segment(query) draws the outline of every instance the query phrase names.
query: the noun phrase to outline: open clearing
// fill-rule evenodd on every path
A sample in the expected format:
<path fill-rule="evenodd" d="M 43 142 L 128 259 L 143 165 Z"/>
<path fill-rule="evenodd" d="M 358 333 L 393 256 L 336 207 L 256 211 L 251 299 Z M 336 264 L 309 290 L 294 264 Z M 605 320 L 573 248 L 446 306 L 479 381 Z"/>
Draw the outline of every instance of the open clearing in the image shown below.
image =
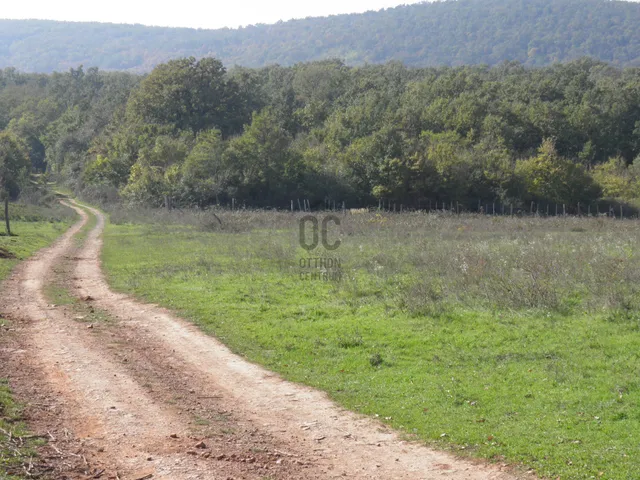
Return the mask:
<path fill-rule="evenodd" d="M 124 295 L 111 292 L 102 277 L 99 257 L 104 219 L 98 211 L 90 211 L 99 218 L 82 243 L 82 230 L 89 217 L 82 208 L 74 207 L 83 218 L 57 242 L 19 266 L 3 286 L 0 312 L 11 321 L 12 330 L 2 336 L 2 375 L 8 376 L 16 396 L 26 404 L 25 416 L 31 431 L 49 440 L 31 469 L 55 478 L 165 478 L 169 479 L 264 478 L 404 478 L 503 479 L 514 478 L 499 466 L 463 460 L 404 440 L 382 424 L 341 409 L 320 392 L 283 381 L 279 377 L 236 356 L 216 340 L 158 307 L 138 303 Z M 64 301 L 54 305 L 44 291 Z"/>
<path fill-rule="evenodd" d="M 172 309 L 221 340 L 234 351 L 292 380 L 324 390 L 342 406 L 374 417 L 438 449 L 449 449 L 459 455 L 489 458 L 496 462 L 519 463 L 548 478 L 639 478 L 638 358 L 640 350 L 638 306 L 640 234 L 639 222 L 596 218 L 525 218 L 475 215 L 366 213 L 341 215 L 342 245 L 335 251 L 319 253 L 342 259 L 342 282 L 301 281 L 299 260 L 320 255 L 301 250 L 298 235 L 298 213 L 217 211 L 221 223 L 208 212 L 114 211 L 105 234 L 104 266 L 113 287 Z"/>

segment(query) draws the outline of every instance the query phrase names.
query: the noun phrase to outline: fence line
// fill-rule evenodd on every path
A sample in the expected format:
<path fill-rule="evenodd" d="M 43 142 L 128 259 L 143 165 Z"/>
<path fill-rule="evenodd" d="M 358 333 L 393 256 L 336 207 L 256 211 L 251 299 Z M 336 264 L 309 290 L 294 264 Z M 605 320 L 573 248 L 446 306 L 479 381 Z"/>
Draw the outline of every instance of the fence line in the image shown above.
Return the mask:
<path fill-rule="evenodd" d="M 359 207 L 354 210 L 359 212 L 363 211 L 393 213 L 422 212 L 427 213 L 470 214 L 480 214 L 490 216 L 531 216 L 548 217 L 575 216 L 625 218 L 638 218 L 640 213 L 638 209 L 632 206 L 611 202 L 596 202 L 585 204 L 579 202 L 575 205 L 570 205 L 558 203 L 532 202 L 526 206 L 500 202 L 484 202 L 480 200 L 470 208 L 468 204 L 463 204 L 457 201 L 432 199 L 418 201 L 418 207 L 380 199 L 377 206 Z M 309 199 L 291 199 L 288 206 L 283 209 L 293 212 L 299 212 L 326 211 L 346 213 L 351 210 L 345 201 L 340 201 L 327 197 L 321 205 L 313 205 Z M 241 203 L 233 197 L 226 207 L 232 210 L 248 209 L 246 202 Z"/>

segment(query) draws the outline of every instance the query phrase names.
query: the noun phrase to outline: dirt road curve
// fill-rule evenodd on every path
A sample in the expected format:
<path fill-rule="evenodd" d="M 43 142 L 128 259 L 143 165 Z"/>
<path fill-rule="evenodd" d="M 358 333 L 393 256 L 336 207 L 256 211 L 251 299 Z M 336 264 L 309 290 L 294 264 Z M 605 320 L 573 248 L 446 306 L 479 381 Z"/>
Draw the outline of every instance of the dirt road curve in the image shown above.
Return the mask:
<path fill-rule="evenodd" d="M 514 479 L 499 466 L 471 462 L 401 440 L 397 434 L 380 424 L 337 407 L 323 393 L 285 381 L 231 353 L 225 346 L 162 308 L 143 304 L 110 290 L 101 273 L 99 256 L 104 218 L 98 211 L 73 206 L 83 218 L 54 245 L 22 264 L 2 287 L 0 313 L 10 319 L 13 330 L 0 337 L 1 374 L 9 377 L 17 396 L 28 404 L 27 414 L 31 429 L 48 438 L 48 445 L 42 448 L 40 468 L 53 478 L 168 479 L 320 479 L 343 478 L 366 479 Z M 102 321 L 89 325 L 74 305 L 50 306 L 43 292 L 48 284 L 65 285 L 87 311 L 99 314 Z M 80 247 L 75 238 L 91 214 L 99 220 Z"/>

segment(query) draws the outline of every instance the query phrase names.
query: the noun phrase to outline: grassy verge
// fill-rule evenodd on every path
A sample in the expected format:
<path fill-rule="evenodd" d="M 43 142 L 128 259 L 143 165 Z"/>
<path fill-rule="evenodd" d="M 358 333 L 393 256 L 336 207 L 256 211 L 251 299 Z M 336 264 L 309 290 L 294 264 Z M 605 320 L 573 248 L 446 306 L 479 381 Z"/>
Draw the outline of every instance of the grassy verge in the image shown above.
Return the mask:
<path fill-rule="evenodd" d="M 344 407 L 377 417 L 413 437 L 455 453 L 520 464 L 543 476 L 565 479 L 601 478 L 623 479 L 640 477 L 640 436 L 639 381 L 640 321 L 635 302 L 640 259 L 640 225 L 636 222 L 611 222 L 598 219 L 502 219 L 403 215 L 342 217 L 340 250 L 310 255 L 299 247 L 297 221 L 286 214 L 220 214 L 225 231 L 201 218 L 181 223 L 130 224 L 124 214 L 113 215 L 120 224 L 107 226 L 103 259 L 112 286 L 176 310 L 240 353 L 292 380 L 323 389 Z M 341 282 L 302 281 L 300 260 L 324 255 L 338 257 L 344 274 Z"/>
<path fill-rule="evenodd" d="M 29 436 L 25 426 L 21 420 L 21 408 L 13 400 L 8 386 L 4 380 L 0 380 L 0 479 L 22 478 L 24 473 L 23 466 L 29 463 L 29 459 L 35 457 L 35 452 L 34 448 L 38 442 L 31 439 L 24 439 Z"/>
<path fill-rule="evenodd" d="M 70 226 L 75 217 L 75 213 L 64 206 L 44 207 L 38 207 L 15 204 L 11 206 L 10 216 L 13 236 L 0 235 L 0 281 L 6 278 L 15 265 L 21 260 L 27 258 L 40 249 L 50 244 Z M 4 226 L 4 215 L 0 212 L 0 226 Z"/>
<path fill-rule="evenodd" d="M 27 258 L 40 249 L 49 245 L 69 227 L 75 218 L 74 212 L 62 206 L 40 207 L 16 204 L 11 206 L 12 230 L 15 236 L 0 236 L 0 281 L 4 280 L 19 261 Z M 21 478 L 24 473 L 23 468 L 35 454 L 33 440 L 25 440 L 26 428 L 21 421 L 21 407 L 15 403 L 6 380 L 0 379 L 0 478 Z M 0 324 L 6 325 L 8 320 L 0 318 Z M 4 225 L 4 217 L 0 214 L 0 225 Z M 3 288 L 0 283 L 0 296 Z"/>

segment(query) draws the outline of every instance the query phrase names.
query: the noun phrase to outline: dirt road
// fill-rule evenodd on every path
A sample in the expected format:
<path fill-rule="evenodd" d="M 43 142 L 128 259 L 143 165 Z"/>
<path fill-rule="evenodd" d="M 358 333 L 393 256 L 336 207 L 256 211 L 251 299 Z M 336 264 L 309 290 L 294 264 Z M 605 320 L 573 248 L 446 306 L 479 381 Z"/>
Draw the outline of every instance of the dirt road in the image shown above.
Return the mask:
<path fill-rule="evenodd" d="M 230 352 L 224 345 L 163 309 L 111 291 L 101 274 L 100 253 L 104 219 L 100 212 L 73 205 L 82 219 L 55 244 L 22 264 L 2 287 L 0 313 L 11 320 L 12 330 L 0 337 L 1 376 L 8 376 L 15 393 L 28 405 L 27 416 L 31 429 L 48 438 L 48 444 L 41 449 L 41 464 L 34 467 L 49 471 L 50 478 L 171 479 L 311 479 L 351 478 L 358 479 L 515 479 L 504 466 L 468 461 L 406 441 L 378 422 L 341 409 L 320 392 L 288 382 Z M 51 305 L 43 292 L 52 285 L 67 290 L 79 300 L 77 305 Z M 81 246 L 76 238 L 91 214 L 98 219 Z M 102 319 L 89 324 L 78 308 Z"/>

